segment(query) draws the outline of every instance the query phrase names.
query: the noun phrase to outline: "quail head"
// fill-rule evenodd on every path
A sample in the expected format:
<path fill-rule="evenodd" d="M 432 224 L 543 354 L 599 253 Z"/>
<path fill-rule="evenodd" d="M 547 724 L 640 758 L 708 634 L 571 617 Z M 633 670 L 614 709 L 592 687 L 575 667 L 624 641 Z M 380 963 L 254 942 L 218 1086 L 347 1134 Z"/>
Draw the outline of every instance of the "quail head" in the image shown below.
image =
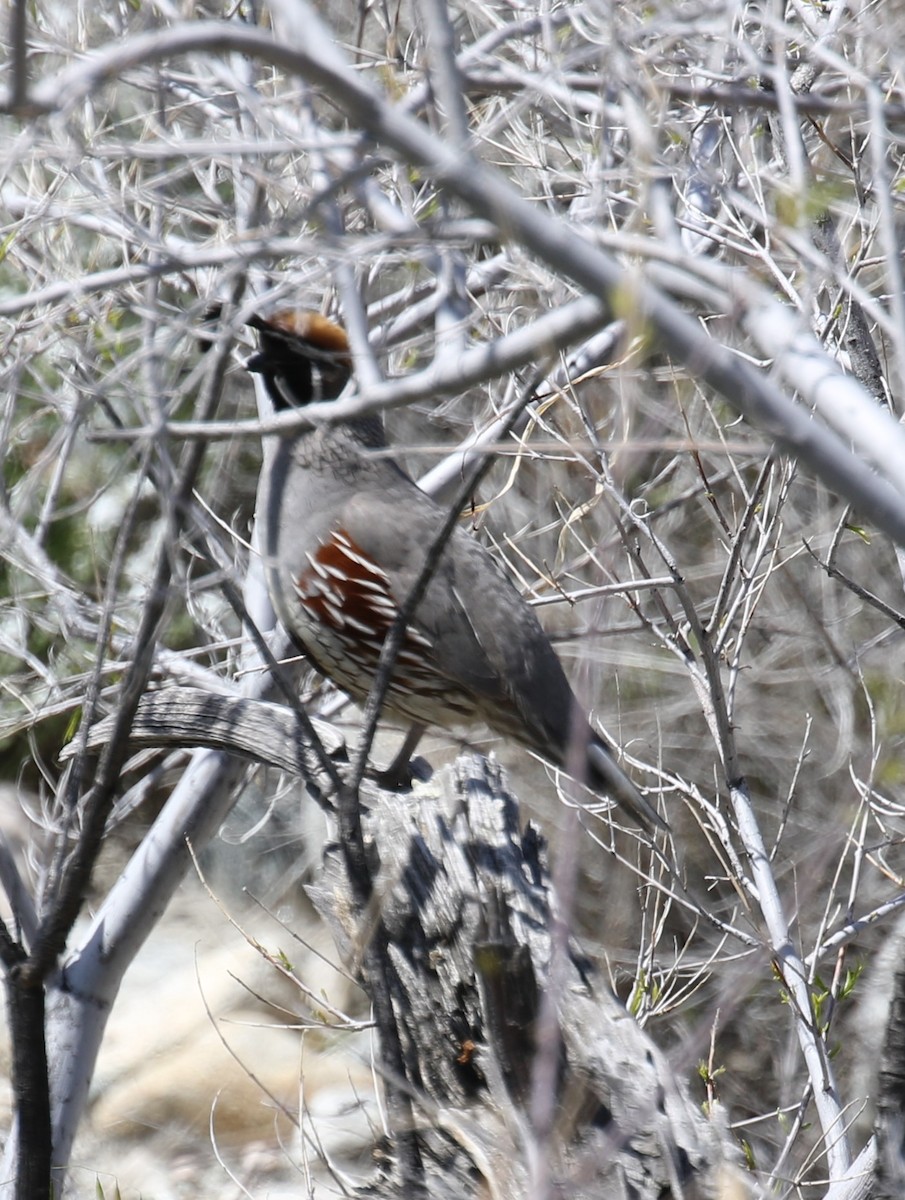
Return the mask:
<path fill-rule="evenodd" d="M 268 453 L 262 491 L 263 552 L 269 589 L 278 617 L 318 670 L 360 702 L 368 696 L 383 643 L 440 533 L 447 514 L 408 477 L 391 457 L 370 453 L 386 446 L 382 420 L 369 417 L 344 423 L 324 424 L 279 441 Z M 384 711 L 408 723 L 453 729 L 483 723 L 561 768 L 582 761 L 581 782 L 620 803 L 648 831 L 665 824 L 615 761 L 610 746 L 591 727 L 536 616 L 486 549 L 462 528 L 456 526 L 406 630 L 384 702 Z M 249 321 L 259 334 L 259 351 L 247 363 L 248 370 L 260 374 L 276 410 L 337 398 L 352 375 L 352 359 L 344 330 L 315 312 L 288 310 Z M 583 746 L 583 756 L 569 749 Z"/>

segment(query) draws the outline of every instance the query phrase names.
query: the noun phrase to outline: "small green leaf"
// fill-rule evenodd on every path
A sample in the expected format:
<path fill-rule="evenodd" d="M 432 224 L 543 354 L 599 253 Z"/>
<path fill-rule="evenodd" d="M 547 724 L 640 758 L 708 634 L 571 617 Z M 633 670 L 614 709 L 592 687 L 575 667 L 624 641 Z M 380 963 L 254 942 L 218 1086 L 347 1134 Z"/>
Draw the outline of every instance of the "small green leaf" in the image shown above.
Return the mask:
<path fill-rule="evenodd" d="M 845 528 L 857 535 L 865 544 L 870 545 L 871 541 L 870 535 L 861 527 L 846 522 Z"/>

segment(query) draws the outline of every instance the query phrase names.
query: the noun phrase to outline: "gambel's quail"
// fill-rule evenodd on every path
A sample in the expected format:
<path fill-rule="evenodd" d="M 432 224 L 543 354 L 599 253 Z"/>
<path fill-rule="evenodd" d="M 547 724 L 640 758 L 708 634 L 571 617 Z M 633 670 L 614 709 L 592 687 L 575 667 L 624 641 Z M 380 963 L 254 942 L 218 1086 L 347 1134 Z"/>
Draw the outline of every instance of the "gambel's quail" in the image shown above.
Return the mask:
<path fill-rule="evenodd" d="M 360 702 L 369 694 L 381 648 L 400 606 L 404 604 L 444 523 L 446 513 L 387 456 L 370 453 L 387 446 L 380 418 L 369 417 L 310 429 L 279 441 L 268 453 L 262 492 L 263 552 L 269 589 L 278 617 L 319 671 Z M 569 746 L 585 745 L 581 782 L 621 803 L 647 831 L 665 824 L 613 759 L 609 746 L 590 726 L 572 692 L 561 665 L 533 611 L 511 585 L 487 550 L 463 529 L 456 526 L 407 628 L 384 702 L 384 711 L 409 723 L 452 728 L 483 722 L 559 767 L 577 764 Z M 260 350 L 247 362 L 248 370 L 260 374 L 276 410 L 336 399 L 350 378 L 352 363 L 345 331 L 324 317 L 306 311 L 281 311 L 248 322 L 259 332 Z"/>

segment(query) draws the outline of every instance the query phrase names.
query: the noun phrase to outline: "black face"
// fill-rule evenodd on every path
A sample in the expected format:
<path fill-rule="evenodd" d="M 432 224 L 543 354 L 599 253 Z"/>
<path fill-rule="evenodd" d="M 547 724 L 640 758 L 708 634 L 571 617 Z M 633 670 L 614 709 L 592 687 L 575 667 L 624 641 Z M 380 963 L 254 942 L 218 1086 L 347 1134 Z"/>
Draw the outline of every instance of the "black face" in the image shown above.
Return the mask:
<path fill-rule="evenodd" d="M 331 348 L 318 345 L 316 341 L 275 327 L 259 317 L 249 322 L 259 332 L 260 350 L 246 362 L 246 370 L 263 376 L 268 393 L 275 408 L 280 411 L 338 397 L 348 381 L 351 373 L 348 354 L 339 353 Z"/>

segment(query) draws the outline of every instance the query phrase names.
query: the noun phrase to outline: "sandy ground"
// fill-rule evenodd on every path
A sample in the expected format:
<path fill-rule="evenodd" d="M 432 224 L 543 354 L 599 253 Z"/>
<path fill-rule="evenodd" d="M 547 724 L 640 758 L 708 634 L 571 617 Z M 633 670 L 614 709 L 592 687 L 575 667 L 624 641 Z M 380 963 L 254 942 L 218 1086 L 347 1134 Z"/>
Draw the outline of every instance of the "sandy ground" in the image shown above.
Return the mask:
<path fill-rule="evenodd" d="M 76 1200 L 121 1195 L 124 1200 L 254 1196 L 260 1200 L 340 1193 L 326 1163 L 358 1180 L 368 1175 L 375 1130 L 380 1120 L 370 1066 L 371 1040 L 368 1028 L 338 1030 L 327 1005 L 361 1020 L 368 1015 L 360 992 L 337 967 L 333 943 L 296 886 L 294 903 L 285 902 L 273 917 L 234 894 L 225 902 L 239 930 L 195 877 L 184 882 L 165 915 L 129 969 L 107 1028 L 85 1119 L 74 1152 L 70 1195 Z M 0 1017 L 0 1129 L 9 1129 L 8 1049 L 4 1013 Z M 291 975 L 269 961 L 267 954 L 292 966 Z"/>

